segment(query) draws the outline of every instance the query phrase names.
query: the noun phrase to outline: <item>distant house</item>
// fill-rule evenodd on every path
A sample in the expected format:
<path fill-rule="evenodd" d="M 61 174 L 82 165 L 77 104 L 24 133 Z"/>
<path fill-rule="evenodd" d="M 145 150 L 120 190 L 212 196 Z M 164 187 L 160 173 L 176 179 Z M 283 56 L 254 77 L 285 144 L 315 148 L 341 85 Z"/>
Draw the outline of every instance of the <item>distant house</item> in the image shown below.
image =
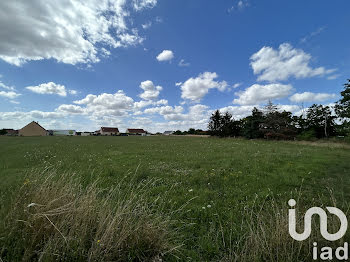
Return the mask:
<path fill-rule="evenodd" d="M 100 136 L 101 135 L 100 130 L 97 130 L 93 132 L 93 136 Z"/>
<path fill-rule="evenodd" d="M 112 136 L 119 135 L 119 130 L 118 128 L 108 127 L 101 127 L 100 132 L 101 135 L 104 136 Z"/>
<path fill-rule="evenodd" d="M 48 131 L 41 126 L 40 126 L 38 122 L 33 121 L 21 129 L 19 131 L 19 136 L 46 136 L 48 135 Z"/>
<path fill-rule="evenodd" d="M 175 132 L 173 131 L 166 131 L 162 134 L 168 136 L 173 134 Z"/>
<path fill-rule="evenodd" d="M 55 136 L 74 136 L 76 135 L 76 131 L 74 130 L 52 130 L 52 135 Z"/>
<path fill-rule="evenodd" d="M 82 131 L 81 136 L 90 136 L 93 134 L 90 132 L 83 132 Z"/>
<path fill-rule="evenodd" d="M 127 129 L 126 132 L 127 134 L 132 135 L 137 135 L 146 136 L 147 134 L 147 132 L 145 130 L 141 129 Z"/>

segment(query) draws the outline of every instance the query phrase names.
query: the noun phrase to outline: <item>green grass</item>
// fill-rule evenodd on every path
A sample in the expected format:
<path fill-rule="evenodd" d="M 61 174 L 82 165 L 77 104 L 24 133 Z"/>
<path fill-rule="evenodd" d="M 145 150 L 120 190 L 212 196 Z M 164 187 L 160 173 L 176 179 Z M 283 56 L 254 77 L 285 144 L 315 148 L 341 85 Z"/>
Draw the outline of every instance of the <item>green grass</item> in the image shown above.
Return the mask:
<path fill-rule="evenodd" d="M 0 137 L 0 173 L 1 207 L 0 220 L 4 220 L 5 214 L 10 210 L 13 199 L 29 174 L 33 176 L 33 170 L 54 170 L 58 173 L 68 173 L 79 178 L 79 183 L 85 186 L 99 178 L 101 188 L 108 188 L 118 185 L 122 180 L 132 178 L 139 182 L 156 179 L 156 183 L 150 189 L 150 198 L 165 197 L 164 209 L 169 215 L 174 210 L 183 210 L 172 215 L 181 234 L 182 247 L 181 260 L 192 261 L 234 260 L 234 245 L 239 249 L 242 236 L 242 227 L 249 226 L 248 222 L 242 222 L 247 216 L 245 210 L 256 210 L 262 204 L 268 214 L 273 200 L 279 203 L 287 210 L 288 206 L 283 206 L 289 198 L 298 196 L 301 188 L 302 194 L 301 202 L 307 206 L 311 203 L 329 203 L 329 189 L 335 189 L 333 193 L 338 202 L 345 203 L 350 200 L 350 149 L 346 146 L 329 144 L 320 146 L 290 142 L 257 141 L 253 140 L 184 137 L 43 137 L 23 138 Z"/>

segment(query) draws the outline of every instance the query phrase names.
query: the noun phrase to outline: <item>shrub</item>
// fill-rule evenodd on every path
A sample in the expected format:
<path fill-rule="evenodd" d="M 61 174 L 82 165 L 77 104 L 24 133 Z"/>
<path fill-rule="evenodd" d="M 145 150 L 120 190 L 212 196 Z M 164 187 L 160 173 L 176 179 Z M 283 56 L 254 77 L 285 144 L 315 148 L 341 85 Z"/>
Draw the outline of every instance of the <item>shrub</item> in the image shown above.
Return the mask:
<path fill-rule="evenodd" d="M 316 137 L 316 133 L 313 129 L 309 129 L 311 130 L 304 131 L 299 135 L 298 135 L 297 139 L 300 140 L 314 140 L 318 139 Z"/>
<path fill-rule="evenodd" d="M 162 205 L 161 198 L 153 198 L 149 195 L 154 182 L 150 180 L 138 183 L 122 181 L 115 187 L 109 190 L 102 190 L 95 181 L 84 188 L 75 176 L 68 174 L 59 175 L 52 171 L 48 173 L 40 173 L 35 180 L 27 179 L 11 205 L 10 212 L 1 226 L 0 242 L 2 247 L 0 255 L 5 261 L 134 261 L 157 261 L 166 256 L 176 255 L 179 245 L 177 232 L 171 229 L 174 221 L 168 216 L 162 213 Z"/>

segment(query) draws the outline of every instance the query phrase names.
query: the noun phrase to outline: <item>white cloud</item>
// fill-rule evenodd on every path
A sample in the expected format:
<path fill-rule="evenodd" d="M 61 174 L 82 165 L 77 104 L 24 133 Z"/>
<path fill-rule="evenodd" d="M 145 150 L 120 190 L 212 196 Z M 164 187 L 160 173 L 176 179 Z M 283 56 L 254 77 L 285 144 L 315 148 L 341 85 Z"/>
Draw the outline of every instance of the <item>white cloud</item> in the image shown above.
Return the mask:
<path fill-rule="evenodd" d="M 89 94 L 83 99 L 74 101 L 73 103 L 81 105 L 85 104 L 89 104 L 93 102 L 97 96 L 95 95 Z"/>
<path fill-rule="evenodd" d="M 0 91 L 0 96 L 3 97 L 7 98 L 12 99 L 16 98 L 22 94 L 19 94 L 13 91 L 7 91 L 9 92 L 4 91 Z"/>
<path fill-rule="evenodd" d="M 333 73 L 336 69 L 327 69 L 323 67 L 312 68 L 309 64 L 312 56 L 302 50 L 293 48 L 288 42 L 280 45 L 278 50 L 276 50 L 271 47 L 264 47 L 251 56 L 251 65 L 255 75 L 259 75 L 257 80 L 262 81 L 276 82 L 289 79 L 290 77 L 294 77 L 298 79 L 318 76 L 322 76 Z"/>
<path fill-rule="evenodd" d="M 289 99 L 293 102 L 301 103 L 302 102 L 320 102 L 336 98 L 337 94 L 321 93 L 303 92 L 305 93 L 297 93 L 291 96 Z"/>
<path fill-rule="evenodd" d="M 173 51 L 169 50 L 164 50 L 156 57 L 159 62 L 169 61 L 173 59 L 174 58 L 174 54 Z"/>
<path fill-rule="evenodd" d="M 78 91 L 76 90 L 68 90 L 69 94 L 73 95 L 77 95 L 78 93 Z"/>
<path fill-rule="evenodd" d="M 109 94 L 105 93 L 98 95 L 89 94 L 84 98 L 80 100 L 74 101 L 75 104 L 81 106 L 64 105 L 60 106 L 57 110 L 59 112 L 63 112 L 75 114 L 82 114 L 86 116 L 91 120 L 95 122 L 100 124 L 105 123 L 116 123 L 116 121 L 122 122 L 122 118 L 131 117 L 131 115 L 141 115 L 145 113 L 139 110 L 143 108 L 151 106 L 161 106 L 169 104 L 167 100 L 163 99 L 157 101 L 153 100 L 143 100 L 136 102 L 130 97 L 126 96 L 122 90 L 120 90 L 114 94 Z"/>
<path fill-rule="evenodd" d="M 65 116 L 63 113 L 59 112 L 46 112 L 35 110 L 27 112 L 14 111 L 16 112 L 0 112 L 0 119 L 1 121 L 8 120 L 13 120 L 11 121 L 18 120 L 23 120 L 42 119 L 50 119 L 61 118 Z"/>
<path fill-rule="evenodd" d="M 0 1 L 0 58 L 8 63 L 19 66 L 26 62 L 31 60 L 54 59 L 60 62 L 74 65 L 80 63 L 95 63 L 99 61 L 101 53 L 106 55 L 103 48 L 108 47 L 114 48 L 131 46 L 141 43 L 143 39 L 134 28 L 129 28 L 128 18 L 131 14 L 130 5 L 137 11 L 156 6 L 157 0 L 136 0 L 132 1 L 122 0 L 86 0 L 64 1 L 49 1 L 33 0 L 31 1 Z"/>
<path fill-rule="evenodd" d="M 83 114 L 85 111 L 82 107 L 74 105 L 70 105 L 62 104 L 64 105 L 60 105 L 57 109 L 58 112 L 63 112 L 73 114 Z"/>
<path fill-rule="evenodd" d="M 277 105 L 278 110 L 281 111 L 285 111 L 295 113 L 301 110 L 301 108 L 299 106 L 295 105 Z"/>
<path fill-rule="evenodd" d="M 145 91 L 141 94 L 140 95 L 141 98 L 145 100 L 152 100 L 157 99 L 159 95 L 162 88 L 161 86 L 155 86 L 152 81 L 148 80 L 146 81 L 145 81 L 140 84 L 140 88 L 144 90 Z"/>
<path fill-rule="evenodd" d="M 167 105 L 168 103 L 168 101 L 164 99 L 162 99 L 158 101 L 147 100 L 143 100 L 134 103 L 134 108 L 137 110 L 141 109 L 145 107 L 151 106 Z M 137 111 L 137 114 L 141 114 L 141 112 L 139 111 Z M 135 111 L 134 115 L 136 113 Z"/>
<path fill-rule="evenodd" d="M 239 98 L 233 100 L 233 103 L 243 105 L 253 105 L 257 104 L 261 102 L 265 102 L 269 100 L 283 98 L 287 96 L 293 91 L 293 87 L 290 85 L 276 84 L 272 84 L 264 85 L 254 84 L 245 90 L 241 92 L 237 92 L 236 95 L 240 97 Z"/>
<path fill-rule="evenodd" d="M 245 8 L 250 6 L 249 2 L 247 1 L 249 0 L 239 0 L 237 3 L 237 4 L 231 6 L 227 11 L 230 13 L 234 11 L 235 10 L 241 11 L 245 9 Z"/>
<path fill-rule="evenodd" d="M 65 86 L 53 83 L 54 82 L 47 82 L 49 83 L 44 83 L 37 86 L 29 86 L 25 88 L 35 93 L 42 94 L 54 94 L 65 97 L 67 94 L 65 87 Z"/>
<path fill-rule="evenodd" d="M 174 86 L 180 86 L 184 83 L 180 82 L 178 82 L 174 84 L 176 85 Z"/>
<path fill-rule="evenodd" d="M 98 118 L 105 115 L 116 116 L 121 116 L 126 115 L 128 111 L 132 110 L 134 106 L 134 100 L 130 97 L 126 96 L 122 90 L 118 90 L 115 94 L 111 94 L 105 93 L 99 95 L 95 95 L 89 94 L 83 100 L 74 101 L 75 104 L 86 105 L 85 112 L 89 113 L 93 117 Z"/>
<path fill-rule="evenodd" d="M 176 106 L 174 107 L 170 106 L 151 108 L 146 109 L 144 113 L 147 114 L 158 114 L 164 117 L 164 119 L 169 122 L 163 123 L 153 123 L 153 128 L 167 129 L 170 130 L 175 129 L 179 129 L 184 130 L 190 127 L 199 128 L 206 128 L 211 111 L 209 109 L 207 105 L 198 104 L 190 107 L 187 113 L 183 113 L 184 109 L 182 106 Z"/>
<path fill-rule="evenodd" d="M 241 83 L 236 83 L 231 87 L 236 88 L 237 88 L 241 86 L 243 84 Z"/>
<path fill-rule="evenodd" d="M 316 31 L 312 32 L 308 35 L 304 37 L 300 40 L 301 43 L 305 43 L 306 42 L 312 38 L 322 33 L 325 29 L 325 27 L 319 27 Z"/>
<path fill-rule="evenodd" d="M 5 85 L 5 84 L 0 81 L 0 88 L 2 88 L 8 90 L 13 91 L 16 89 L 14 87 Z"/>
<path fill-rule="evenodd" d="M 336 75 L 331 75 L 326 78 L 329 80 L 334 80 L 340 77 L 342 75 L 338 74 L 334 74 Z"/>
<path fill-rule="evenodd" d="M 238 9 L 242 10 L 247 7 L 249 6 L 249 4 L 247 0 L 240 0 L 237 5 Z"/>
<path fill-rule="evenodd" d="M 157 0 L 133 0 L 133 5 L 134 9 L 138 11 L 142 10 L 146 8 L 152 8 L 157 5 Z"/>
<path fill-rule="evenodd" d="M 222 113 L 228 112 L 231 113 L 234 118 L 234 119 L 238 120 L 250 115 L 254 107 L 259 107 L 256 105 L 251 105 L 247 106 L 245 105 L 243 106 L 230 106 L 219 109 Z"/>
<path fill-rule="evenodd" d="M 181 67 L 186 67 L 190 66 L 190 63 L 185 62 L 185 60 L 183 59 L 181 59 L 178 65 Z"/>
<path fill-rule="evenodd" d="M 215 89 L 215 88 L 221 91 L 225 90 L 227 86 L 227 82 L 226 81 L 218 82 L 214 80 L 219 77 L 218 76 L 214 71 L 214 73 L 208 72 L 207 72 L 200 74 L 198 77 L 189 79 L 181 85 L 182 95 L 180 96 L 184 99 L 186 99 L 194 101 L 200 101 L 209 91 L 209 89 Z"/>
<path fill-rule="evenodd" d="M 7 91 L 2 91 L 0 90 L 0 97 L 6 97 L 4 98 L 14 99 L 22 94 L 17 93 L 15 88 L 14 87 L 5 85 L 4 83 L 0 81 L 0 89 L 5 89 Z M 9 101 L 12 103 L 18 103 L 20 102 L 14 101 Z M 0 79 L 2 76 L 3 75 L 0 75 Z"/>
<path fill-rule="evenodd" d="M 146 30 L 147 29 L 151 27 L 152 26 L 152 22 L 150 21 L 144 24 L 142 24 L 142 28 Z"/>
<path fill-rule="evenodd" d="M 164 116 L 165 115 L 178 114 L 182 112 L 183 112 L 183 107 L 179 106 L 171 107 L 173 106 L 164 106 L 160 107 L 150 108 L 144 110 L 144 113 L 147 114 L 155 114 L 157 113 Z"/>

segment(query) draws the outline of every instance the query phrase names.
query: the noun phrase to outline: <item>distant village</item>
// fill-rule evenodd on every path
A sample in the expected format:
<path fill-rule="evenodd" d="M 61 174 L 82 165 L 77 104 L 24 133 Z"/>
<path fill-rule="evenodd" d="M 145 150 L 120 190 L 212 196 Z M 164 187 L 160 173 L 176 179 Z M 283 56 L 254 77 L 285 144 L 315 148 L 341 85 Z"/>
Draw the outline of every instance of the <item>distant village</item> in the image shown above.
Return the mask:
<path fill-rule="evenodd" d="M 21 136 L 25 137 L 32 136 L 140 136 L 163 135 L 167 136 L 174 135 L 182 135 L 186 134 L 193 135 L 207 135 L 206 131 L 191 129 L 187 132 L 175 131 L 167 131 L 160 133 L 153 134 L 140 128 L 136 129 L 130 128 L 126 129 L 125 133 L 120 132 L 117 127 L 101 127 L 100 129 L 93 132 L 86 131 L 82 132 L 78 132 L 75 130 L 48 130 L 43 127 L 36 121 L 33 121 L 28 124 L 22 128 L 18 130 L 12 129 L 4 129 L 0 130 L 0 135 L 11 136 Z M 193 130 L 194 132 L 189 131 Z"/>

